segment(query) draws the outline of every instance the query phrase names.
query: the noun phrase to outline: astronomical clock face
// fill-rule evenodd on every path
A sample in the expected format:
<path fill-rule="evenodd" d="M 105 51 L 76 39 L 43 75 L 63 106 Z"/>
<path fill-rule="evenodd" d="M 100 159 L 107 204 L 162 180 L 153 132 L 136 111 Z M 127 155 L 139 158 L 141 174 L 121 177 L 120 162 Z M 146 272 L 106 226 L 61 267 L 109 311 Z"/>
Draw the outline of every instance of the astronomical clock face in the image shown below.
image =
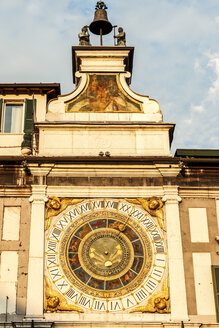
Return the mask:
<path fill-rule="evenodd" d="M 163 299 L 163 313 L 167 311 L 167 256 L 164 227 L 160 217 L 152 216 L 146 209 L 145 204 L 138 200 L 110 199 L 95 199 L 85 200 L 59 199 L 54 197 L 47 210 L 45 257 L 46 261 L 45 280 L 46 278 L 45 298 L 48 304 L 44 311 L 68 311 L 75 310 L 81 312 L 95 311 L 100 312 L 138 312 L 141 306 L 147 307 L 148 302 L 153 298 L 153 305 L 156 311 L 156 299 Z M 157 212 L 152 209 L 153 215 Z"/>

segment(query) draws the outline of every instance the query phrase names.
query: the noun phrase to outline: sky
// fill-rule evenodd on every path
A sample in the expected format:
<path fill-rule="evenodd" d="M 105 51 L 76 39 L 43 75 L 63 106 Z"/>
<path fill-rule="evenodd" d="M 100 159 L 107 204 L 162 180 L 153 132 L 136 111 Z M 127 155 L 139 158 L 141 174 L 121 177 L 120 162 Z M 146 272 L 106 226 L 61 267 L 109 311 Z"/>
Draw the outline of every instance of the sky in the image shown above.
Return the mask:
<path fill-rule="evenodd" d="M 157 100 L 160 104 L 165 122 L 176 123 L 172 152 L 177 148 L 198 148 L 219 149 L 219 0 L 105 0 L 108 7 L 108 17 L 113 25 L 122 26 L 126 32 L 127 46 L 135 46 L 133 74 L 131 88 L 136 92 Z M 84 25 L 89 25 L 93 19 L 96 0 L 0 0 L 0 83 L 61 83 L 61 93 L 66 94 L 73 90 L 71 47 L 78 44 L 78 34 Z M 113 45 L 113 34 L 104 38 L 104 45 Z M 99 39 L 91 34 L 91 45 L 99 45 Z"/>

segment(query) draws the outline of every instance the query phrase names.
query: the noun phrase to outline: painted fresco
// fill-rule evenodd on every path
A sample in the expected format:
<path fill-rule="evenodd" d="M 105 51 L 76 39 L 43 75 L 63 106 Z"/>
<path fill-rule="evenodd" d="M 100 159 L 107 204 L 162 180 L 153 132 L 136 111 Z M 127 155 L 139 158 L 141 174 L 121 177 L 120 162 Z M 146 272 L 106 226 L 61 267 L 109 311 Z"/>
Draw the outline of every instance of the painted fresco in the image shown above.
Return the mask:
<path fill-rule="evenodd" d="M 88 81 L 84 91 L 76 98 L 72 100 L 66 104 L 66 112 L 143 112 L 141 102 L 135 100 L 126 94 L 119 84 L 118 79 L 118 74 L 88 74 Z"/>

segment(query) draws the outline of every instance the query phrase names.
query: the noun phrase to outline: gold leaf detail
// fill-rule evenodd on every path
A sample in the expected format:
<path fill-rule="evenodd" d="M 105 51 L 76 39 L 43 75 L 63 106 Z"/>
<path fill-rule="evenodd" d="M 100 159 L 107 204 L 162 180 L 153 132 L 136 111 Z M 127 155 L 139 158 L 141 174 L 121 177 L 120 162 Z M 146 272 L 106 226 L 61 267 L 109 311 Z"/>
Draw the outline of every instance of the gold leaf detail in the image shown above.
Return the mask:
<path fill-rule="evenodd" d="M 44 310 L 45 312 L 50 311 L 48 312 L 65 311 L 74 311 L 82 313 L 85 312 L 80 307 L 73 305 L 68 304 L 64 297 L 58 292 L 52 289 L 52 286 L 50 281 L 48 277 L 46 275 L 45 277 L 45 299 Z"/>
<path fill-rule="evenodd" d="M 170 308 L 169 295 L 169 290 L 167 284 L 167 277 L 164 281 L 162 288 L 162 290 L 153 295 L 153 297 L 148 301 L 147 305 L 138 307 L 137 307 L 133 310 L 129 312 L 131 313 L 138 312 L 147 313 L 145 312 L 152 313 L 156 313 L 154 312 L 161 313 L 169 313 Z"/>
<path fill-rule="evenodd" d="M 148 198 L 143 198 L 131 199 L 127 199 L 125 200 L 133 204 L 143 205 L 142 206 L 148 213 L 157 218 L 158 223 L 163 231 L 166 231 L 164 224 L 163 209 L 163 203 L 161 199 L 157 197 L 152 197 Z"/>
<path fill-rule="evenodd" d="M 48 198 L 48 202 L 46 204 L 45 226 L 45 230 L 48 230 L 49 226 L 50 227 L 53 216 L 55 216 L 62 212 L 63 211 L 70 205 L 74 205 L 79 203 L 83 201 L 83 199 L 79 199 L 63 198 L 59 198 L 54 196 Z"/>

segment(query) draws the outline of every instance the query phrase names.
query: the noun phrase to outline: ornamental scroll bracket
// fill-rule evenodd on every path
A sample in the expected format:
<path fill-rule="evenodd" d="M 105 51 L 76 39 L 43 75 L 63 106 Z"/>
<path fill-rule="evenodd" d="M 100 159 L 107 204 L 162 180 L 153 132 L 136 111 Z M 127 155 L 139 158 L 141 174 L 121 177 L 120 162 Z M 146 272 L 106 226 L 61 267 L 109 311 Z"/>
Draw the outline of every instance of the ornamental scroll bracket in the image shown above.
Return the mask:
<path fill-rule="evenodd" d="M 47 276 L 45 276 L 45 304 L 44 309 L 47 313 L 47 311 L 51 312 L 64 311 L 74 311 L 82 313 L 85 312 L 80 307 L 72 305 L 69 305 L 63 296 L 58 292 L 52 289 L 52 285 Z"/>
<path fill-rule="evenodd" d="M 164 226 L 163 207 L 163 203 L 161 199 L 157 197 L 153 196 L 155 197 L 145 198 L 127 199 L 125 200 L 133 204 L 141 205 L 149 214 L 156 217 L 159 224 L 162 230 L 166 232 L 165 225 Z"/>
<path fill-rule="evenodd" d="M 55 196 L 51 197 L 49 197 L 47 202 L 46 205 L 45 225 L 45 230 L 48 230 L 51 224 L 52 218 L 57 215 L 63 211 L 70 205 L 75 205 L 83 201 L 83 199 L 79 199 L 63 198 L 53 197 Z"/>

